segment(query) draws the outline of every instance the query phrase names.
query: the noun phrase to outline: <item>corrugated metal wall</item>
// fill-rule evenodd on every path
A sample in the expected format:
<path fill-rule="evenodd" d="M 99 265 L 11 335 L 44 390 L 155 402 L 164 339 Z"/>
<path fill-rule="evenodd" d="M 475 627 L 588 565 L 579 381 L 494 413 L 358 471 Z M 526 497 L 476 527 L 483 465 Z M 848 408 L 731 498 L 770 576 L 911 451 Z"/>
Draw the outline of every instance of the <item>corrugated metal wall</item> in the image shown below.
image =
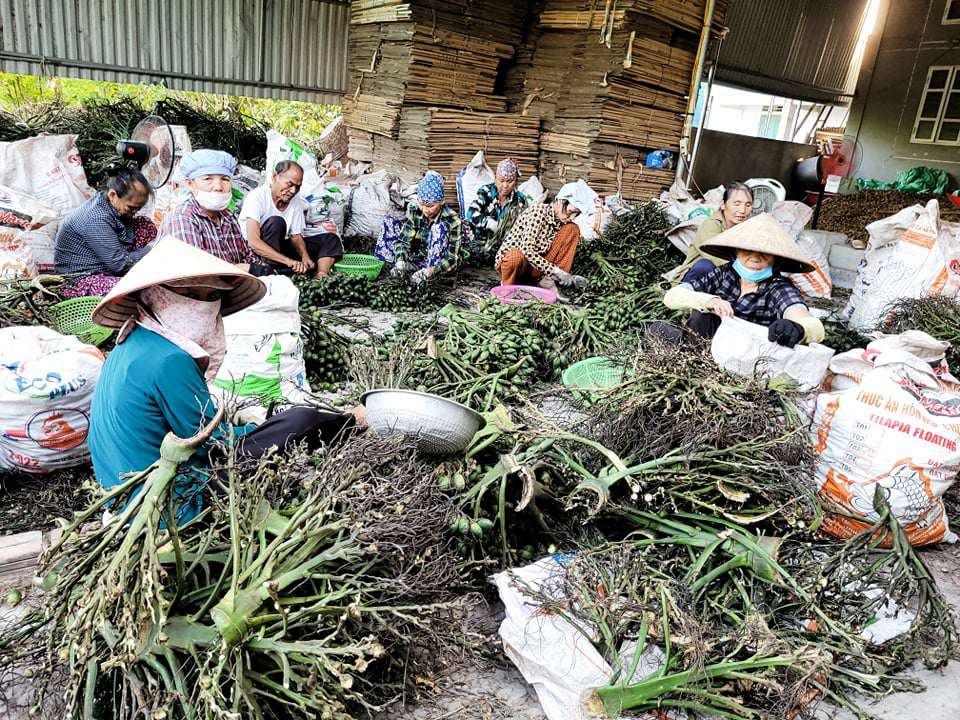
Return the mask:
<path fill-rule="evenodd" d="M 849 70 L 864 19 L 867 0 L 732 0 L 726 18 L 730 31 L 722 46 L 718 64 L 717 81 L 771 94 L 818 102 L 846 102 L 853 92 Z"/>
<path fill-rule="evenodd" d="M 215 93 L 338 103 L 347 83 L 347 44 L 350 10 L 348 2 L 331 0 L 0 0 L 0 69 L 5 72 L 63 76 L 128 83 L 161 82 L 171 88 Z"/>

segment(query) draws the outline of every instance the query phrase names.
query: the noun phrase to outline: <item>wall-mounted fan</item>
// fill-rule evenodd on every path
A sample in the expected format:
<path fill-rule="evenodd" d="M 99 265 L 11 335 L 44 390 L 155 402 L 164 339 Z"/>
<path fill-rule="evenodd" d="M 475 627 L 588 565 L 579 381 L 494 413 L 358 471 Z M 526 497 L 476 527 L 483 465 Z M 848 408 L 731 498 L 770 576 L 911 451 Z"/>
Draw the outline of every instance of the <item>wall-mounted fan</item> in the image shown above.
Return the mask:
<path fill-rule="evenodd" d="M 138 122 L 130 138 L 119 141 L 116 149 L 122 159 L 137 166 L 154 189 L 160 188 L 169 181 L 175 167 L 176 143 L 172 129 L 163 118 L 157 115 L 151 115 Z"/>

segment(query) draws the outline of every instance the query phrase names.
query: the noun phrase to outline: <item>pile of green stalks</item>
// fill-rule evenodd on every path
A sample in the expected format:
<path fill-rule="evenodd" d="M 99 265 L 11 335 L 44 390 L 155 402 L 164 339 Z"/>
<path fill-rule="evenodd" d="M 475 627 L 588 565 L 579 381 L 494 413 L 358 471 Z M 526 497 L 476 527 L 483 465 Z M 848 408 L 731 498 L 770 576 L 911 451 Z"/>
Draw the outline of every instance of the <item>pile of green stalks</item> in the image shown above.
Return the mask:
<path fill-rule="evenodd" d="M 88 181 L 94 188 L 106 180 L 106 167 L 117 160 L 116 145 L 119 140 L 129 137 L 137 123 L 149 114 L 134 98 L 122 98 L 112 102 L 98 101 L 89 103 L 81 108 L 69 107 L 61 101 L 26 103 L 19 105 L 13 113 L 0 110 L 0 141 L 15 141 L 42 134 L 77 134 L 77 146 Z"/>
<path fill-rule="evenodd" d="M 807 518 L 817 506 L 809 495 L 814 457 L 807 432 L 807 420 L 797 407 L 801 397 L 789 378 L 742 377 L 718 368 L 706 348 L 684 348 L 648 341 L 638 354 L 618 358 L 624 370 L 624 381 L 592 408 L 587 424 L 590 436 L 623 459 L 631 470 L 611 472 L 602 456 L 595 459 L 593 476 L 579 485 L 601 507 L 628 489 L 632 503 L 649 503 L 681 510 L 711 513 L 745 522 L 775 514 L 787 518 Z"/>
<path fill-rule="evenodd" d="M 240 163 L 263 171 L 267 147 L 266 133 L 269 128 L 245 112 L 234 102 L 228 100 L 215 104 L 205 104 L 203 108 L 173 97 L 158 102 L 153 111 L 172 125 L 182 125 L 187 128 L 193 149 L 214 148 L 230 152 Z"/>
<path fill-rule="evenodd" d="M 554 377 L 569 363 L 557 343 L 535 330 L 531 317 L 519 306 L 504 305 L 492 300 L 484 300 L 477 309 L 446 305 L 430 320 L 415 326 L 404 325 L 380 348 L 380 361 L 385 362 L 405 348 L 413 361 L 403 381 L 407 387 L 448 397 L 483 412 L 510 398 L 517 398 L 542 379 Z"/>
<path fill-rule="evenodd" d="M 32 278 L 24 278 L 0 280 L 0 326 L 5 327 L 21 325 L 44 325 L 55 328 L 55 322 L 51 307 L 62 300 L 58 293 L 64 282 L 64 278 L 57 275 L 38 275 Z"/>
<path fill-rule="evenodd" d="M 598 296 L 616 292 L 636 292 L 660 281 L 662 275 L 682 262 L 683 256 L 665 236 L 671 222 L 657 203 L 651 202 L 639 206 L 613 219 L 598 237 L 589 241 L 583 241 L 578 249 L 575 265 L 577 273 L 588 278 L 590 285 L 589 294 Z"/>
<path fill-rule="evenodd" d="M 683 326 L 686 319 L 684 312 L 670 310 L 663 303 L 663 296 L 666 290 L 664 286 L 655 283 L 635 291 L 612 293 L 596 299 L 587 306 L 586 311 L 595 324 L 611 332 L 640 330 L 651 322 L 660 321 L 672 322 Z"/>
<path fill-rule="evenodd" d="M 73 512 L 82 511 L 92 500 L 97 487 L 89 467 L 79 467 L 59 470 L 43 475 L 32 475 L 16 472 L 0 472 L 0 536 L 56 527 L 57 519 Z"/>
<path fill-rule="evenodd" d="M 15 141 L 42 134 L 77 134 L 77 146 L 88 181 L 94 188 L 106 181 L 106 167 L 118 159 L 115 148 L 118 141 L 129 137 L 138 122 L 150 114 L 159 113 L 170 125 L 185 125 L 193 148 L 214 148 L 229 152 L 241 163 L 262 170 L 266 151 L 266 127 L 242 112 L 235 104 L 225 103 L 214 110 L 202 109 L 176 99 L 163 100 L 155 107 L 144 107 L 135 97 L 123 97 L 110 101 L 92 101 L 80 107 L 69 107 L 61 100 L 20 104 L 15 111 L 0 111 L 0 141 Z"/>
<path fill-rule="evenodd" d="M 375 358 L 363 359 L 354 378 L 363 390 L 375 387 L 407 387 L 448 397 L 485 413 L 507 401 L 518 402 L 534 388 L 558 380 L 565 369 L 578 360 L 625 346 L 626 339 L 606 331 L 588 312 L 563 305 L 508 305 L 486 298 L 475 309 L 449 304 L 424 321 L 400 323 L 380 346 Z M 403 373 L 397 373 L 397 357 L 406 358 Z"/>
<path fill-rule="evenodd" d="M 683 256 L 666 237 L 671 222 L 657 203 L 650 201 L 614 218 L 596 239 L 581 242 L 575 262 L 576 272 L 590 280 L 589 289 L 579 298 L 596 325 L 610 331 L 638 330 L 650 321 L 676 319 L 676 315 L 661 303 L 664 291 L 662 275 L 683 262 Z"/>
<path fill-rule="evenodd" d="M 812 491 L 813 454 L 796 387 L 781 379 L 738 377 L 717 368 L 707 353 L 649 344 L 638 352 L 615 359 L 624 365 L 624 380 L 569 431 L 555 426 L 533 408 L 511 414 L 503 408 L 491 413 L 463 461 L 446 463 L 437 483 L 460 502 L 460 514 L 454 525 L 469 567 L 484 568 L 498 555 L 504 568 L 562 548 L 565 568 L 552 586 L 526 589 L 545 614 L 561 613 L 586 633 L 616 671 L 608 687 L 598 688 L 586 701 L 588 711 L 599 717 L 670 710 L 723 718 L 800 717 L 821 700 L 850 709 L 858 717 L 869 717 L 857 704 L 857 696 L 878 697 L 895 690 L 919 690 L 921 685 L 901 675 L 917 660 L 937 668 L 960 653 L 952 610 L 879 495 L 877 525 L 847 543 L 818 536 L 822 511 Z M 884 610 L 888 599 L 917 614 L 909 633 L 873 646 L 860 635 Z M 657 674 L 635 677 L 637 654 L 621 660 L 620 650 L 627 641 L 658 646 L 666 658 Z"/>
<path fill-rule="evenodd" d="M 43 605 L 0 639 L 0 673 L 32 661 L 38 714 L 52 696 L 63 706 L 60 717 L 88 720 L 99 717 L 193 719 L 306 717 L 342 720 L 382 710 L 402 693 L 404 685 L 450 650 L 463 649 L 465 608 L 476 600 L 462 593 L 447 536 L 454 506 L 436 487 L 432 468 L 424 464 L 403 439 L 366 436 L 332 447 L 322 459 L 303 450 L 287 458 L 243 463 L 226 450 L 212 472 L 199 514 L 178 527 L 176 505 L 188 499 L 175 483 L 178 465 L 187 461 L 204 436 L 185 441 L 167 436 L 158 463 L 108 491 L 65 527 L 60 540 L 41 558 Z M 99 522 L 108 507 L 116 516 L 110 523 Z"/>
<path fill-rule="evenodd" d="M 636 513 L 653 509 L 710 514 L 747 525 L 760 522 L 775 523 L 784 530 L 818 524 L 820 513 L 811 489 L 814 458 L 804 419 L 797 409 L 798 395 L 792 383 L 734 376 L 716 367 L 707 353 L 654 345 L 612 360 L 623 365 L 624 381 L 598 399 L 587 415 L 578 415 L 568 431 L 551 422 L 532 404 L 520 414 L 490 413 L 486 429 L 453 472 L 465 478 L 460 498 L 462 512 L 471 520 L 490 519 L 499 529 L 499 536 L 484 555 L 499 554 L 507 566 L 528 551 L 560 543 L 574 521 L 602 528 L 631 528 Z"/>
<path fill-rule="evenodd" d="M 301 334 L 303 346 L 303 355 L 308 379 L 313 390 L 320 388 L 331 388 L 345 380 L 347 362 L 352 353 L 351 340 L 341 335 L 331 327 L 331 321 L 338 319 L 319 308 L 301 305 Z"/>
<path fill-rule="evenodd" d="M 878 329 L 885 333 L 895 334 L 911 330 L 922 331 L 939 340 L 949 342 L 952 346 L 947 350 L 946 359 L 949 366 L 954 371 L 960 370 L 960 303 L 956 299 L 943 297 L 927 297 L 918 299 L 901 299 L 888 308 L 886 319 Z"/>
<path fill-rule="evenodd" d="M 324 278 L 316 279 L 297 276 L 294 280 L 300 291 L 301 307 L 341 308 L 346 307 L 365 307 L 376 311 L 396 313 L 411 312 L 430 312 L 441 305 L 440 292 L 434 284 L 416 287 L 384 277 L 376 280 L 370 280 L 364 277 L 335 272 Z"/>
<path fill-rule="evenodd" d="M 823 344 L 831 348 L 835 349 L 838 354 L 857 348 L 865 348 L 868 343 L 871 342 L 871 338 L 864 335 L 843 322 L 828 322 L 824 324 L 826 332 Z"/>
<path fill-rule="evenodd" d="M 772 534 L 709 514 L 657 512 L 637 513 L 632 534 L 621 540 L 583 545 L 562 559 L 555 577 L 543 587 L 522 587 L 544 614 L 562 614 L 589 637 L 614 670 L 608 685 L 594 689 L 583 700 L 590 717 L 615 717 L 652 712 L 683 711 L 689 716 L 748 719 L 812 717 L 820 700 L 844 707 L 859 718 L 871 717 L 861 706 L 863 698 L 879 698 L 894 691 L 919 691 L 923 686 L 901 675 L 916 659 L 937 668 L 958 655 L 958 645 L 952 612 L 896 521 L 886 511 L 876 527 L 847 542 L 826 541 L 809 533 Z M 861 634 L 884 610 L 888 599 L 917 613 L 908 632 L 876 646 Z M 642 657 L 660 658 L 658 670 L 644 676 L 636 672 Z M 880 549 L 877 535 L 894 534 L 896 550 Z"/>
<path fill-rule="evenodd" d="M 532 317 L 535 330 L 544 337 L 552 339 L 568 362 L 576 362 L 586 358 L 606 353 L 615 348 L 622 349 L 636 345 L 637 341 L 625 333 L 615 331 L 627 329 L 611 327 L 606 318 L 595 312 L 593 307 L 578 309 L 565 305 L 554 305 L 535 303 L 523 308 L 522 312 Z"/>

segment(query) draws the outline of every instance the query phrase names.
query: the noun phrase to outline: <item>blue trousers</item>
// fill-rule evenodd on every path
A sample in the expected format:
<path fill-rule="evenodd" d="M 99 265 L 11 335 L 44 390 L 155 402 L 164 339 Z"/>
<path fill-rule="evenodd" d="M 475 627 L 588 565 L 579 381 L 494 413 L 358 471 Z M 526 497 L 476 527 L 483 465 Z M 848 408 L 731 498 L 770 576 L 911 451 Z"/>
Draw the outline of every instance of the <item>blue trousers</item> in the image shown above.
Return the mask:
<path fill-rule="evenodd" d="M 683 277 L 681 282 L 690 283 L 700 278 L 705 276 L 714 270 L 717 266 L 711 261 L 707 259 L 700 259 L 694 263 Z"/>
<path fill-rule="evenodd" d="M 426 238 L 420 237 L 418 244 L 415 238 L 408 260 L 412 266 L 418 269 L 435 266 L 441 262 L 449 251 L 449 226 L 444 222 L 435 222 L 430 225 Z M 406 217 L 398 212 L 391 212 L 385 217 L 380 235 L 377 241 L 374 253 L 376 257 L 392 265 L 396 260 L 396 248 Z"/>

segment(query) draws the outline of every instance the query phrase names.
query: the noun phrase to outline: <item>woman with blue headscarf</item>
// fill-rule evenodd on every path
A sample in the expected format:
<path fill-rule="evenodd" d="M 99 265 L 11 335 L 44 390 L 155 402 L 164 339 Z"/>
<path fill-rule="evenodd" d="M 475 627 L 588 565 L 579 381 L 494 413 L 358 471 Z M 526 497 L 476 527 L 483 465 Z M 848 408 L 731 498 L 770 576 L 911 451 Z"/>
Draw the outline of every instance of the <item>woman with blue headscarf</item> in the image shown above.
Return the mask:
<path fill-rule="evenodd" d="M 427 171 L 418 186 L 418 202 L 409 204 L 404 218 L 387 215 L 375 251 L 376 257 L 393 264 L 392 275 L 403 278 L 409 275 L 412 283 L 419 285 L 437 276 L 455 269 L 459 261 L 462 238 L 462 223 L 457 213 L 444 202 L 444 181 L 442 176 L 434 171 Z"/>

